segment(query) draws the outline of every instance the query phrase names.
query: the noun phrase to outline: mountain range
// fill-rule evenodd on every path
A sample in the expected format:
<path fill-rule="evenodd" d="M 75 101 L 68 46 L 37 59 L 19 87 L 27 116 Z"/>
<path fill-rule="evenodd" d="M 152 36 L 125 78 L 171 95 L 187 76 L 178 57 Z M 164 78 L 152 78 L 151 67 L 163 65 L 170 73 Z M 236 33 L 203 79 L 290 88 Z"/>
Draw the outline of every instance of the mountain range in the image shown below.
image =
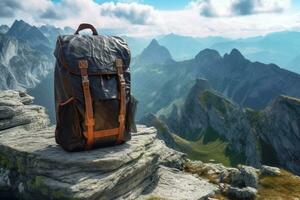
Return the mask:
<path fill-rule="evenodd" d="M 258 62 L 252 62 L 245 58 L 237 49 L 233 49 L 228 55 L 227 53 L 222 57 L 216 50 L 206 49 L 197 54 L 193 59 L 182 61 L 174 61 L 170 55 L 165 52 L 166 48 L 162 46 L 156 41 L 152 41 L 148 47 L 134 60 L 132 65 L 133 71 L 134 92 L 140 100 L 143 105 L 139 111 L 138 116 L 145 112 L 162 113 L 167 112 L 167 107 L 173 103 L 180 103 L 186 96 L 189 90 L 193 85 L 193 81 L 197 78 L 202 78 L 207 79 L 212 88 L 243 107 L 249 107 L 255 109 L 262 109 L 276 97 L 283 94 L 295 97 L 300 97 L 300 91 L 296 88 L 300 88 L 300 75 L 281 68 L 273 64 L 265 64 Z M 142 59 L 146 53 L 153 57 L 158 57 L 157 62 L 154 58 L 152 62 L 147 62 L 148 59 Z M 161 55 L 166 55 L 165 58 L 168 62 L 162 62 Z M 149 49 L 153 50 L 150 53 Z"/>
<path fill-rule="evenodd" d="M 293 72 L 300 73 L 300 64 L 299 59 L 300 55 L 298 51 L 300 43 L 300 32 L 290 31 L 284 31 L 282 32 L 277 32 L 268 34 L 264 36 L 250 37 L 249 38 L 233 39 L 221 37 L 196 37 L 184 36 L 173 34 L 164 35 L 156 37 L 156 39 L 159 43 L 167 48 L 170 52 L 175 60 L 179 61 L 191 59 L 197 55 L 201 51 L 207 48 L 214 49 L 218 51 L 222 55 L 230 51 L 235 48 L 239 50 L 246 57 L 252 61 L 258 61 L 264 63 L 273 63 Z M 150 43 L 152 38 L 143 38 L 145 39 L 137 38 L 127 37 L 128 42 L 134 56 L 139 55 L 145 47 L 146 48 Z"/>
<path fill-rule="evenodd" d="M 170 55 L 165 53 L 166 48 L 162 46 L 156 41 L 152 42 L 133 63 L 133 91 L 139 101 L 138 117 L 142 123 L 155 126 L 160 130 L 160 135 L 169 145 L 187 153 L 191 158 L 209 161 L 211 158 L 228 165 L 235 165 L 239 163 L 244 163 L 255 166 L 266 164 L 280 166 L 299 174 L 298 168 L 300 164 L 297 156 L 300 150 L 297 146 L 300 142 L 299 132 L 300 128 L 300 99 L 300 93 L 297 89 L 300 85 L 300 75 L 281 68 L 273 64 L 265 64 L 258 62 L 252 62 L 246 59 L 236 48 L 222 57 L 216 50 L 206 49 L 197 54 L 195 58 L 179 62 L 174 61 Z M 153 57 L 159 58 L 148 63 L 146 58 L 148 53 Z M 161 59 L 160 55 L 166 55 L 165 59 Z M 144 113 L 154 113 L 149 115 Z"/>

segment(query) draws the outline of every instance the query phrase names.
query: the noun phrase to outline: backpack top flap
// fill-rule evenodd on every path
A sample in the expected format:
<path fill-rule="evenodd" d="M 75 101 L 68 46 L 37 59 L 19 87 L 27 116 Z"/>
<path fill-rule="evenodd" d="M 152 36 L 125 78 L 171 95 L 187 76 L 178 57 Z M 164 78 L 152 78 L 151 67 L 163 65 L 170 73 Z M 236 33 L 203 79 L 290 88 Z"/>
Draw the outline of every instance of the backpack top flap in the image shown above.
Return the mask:
<path fill-rule="evenodd" d="M 88 60 L 88 75 L 107 74 L 113 74 L 117 73 L 115 62 L 116 58 L 121 58 L 124 63 L 124 73 L 128 70 L 130 62 L 130 51 L 127 44 L 124 39 L 114 36 L 92 35 L 82 35 L 76 34 L 74 35 L 68 35 L 58 36 L 57 41 L 56 48 L 54 54 L 57 59 L 61 62 L 66 63 L 69 72 L 75 74 L 80 75 L 80 70 L 78 67 L 78 60 L 83 59 Z"/>

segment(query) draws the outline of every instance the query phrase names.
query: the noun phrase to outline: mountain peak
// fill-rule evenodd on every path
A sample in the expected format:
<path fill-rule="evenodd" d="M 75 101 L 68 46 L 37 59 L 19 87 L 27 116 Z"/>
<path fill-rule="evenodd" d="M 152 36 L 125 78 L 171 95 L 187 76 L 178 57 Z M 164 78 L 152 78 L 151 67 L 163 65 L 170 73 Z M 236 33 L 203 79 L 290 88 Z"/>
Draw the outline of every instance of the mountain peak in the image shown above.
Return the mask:
<path fill-rule="evenodd" d="M 209 48 L 205 49 L 201 51 L 196 55 L 195 59 L 197 60 L 212 59 L 220 59 L 221 57 L 218 51 L 211 49 L 207 49 Z"/>
<path fill-rule="evenodd" d="M 234 50 L 233 48 L 229 55 L 230 56 L 235 58 L 244 59 L 246 58 L 242 55 L 242 54 L 238 49 L 234 48 Z"/>
<path fill-rule="evenodd" d="M 172 60 L 171 54 L 170 53 L 166 47 L 162 46 L 158 43 L 156 39 L 153 39 L 150 43 L 143 51 L 139 57 L 143 62 L 150 64 L 157 63 L 157 64 L 161 64 L 167 61 Z"/>
<path fill-rule="evenodd" d="M 11 36 L 14 36 L 18 38 L 19 35 L 29 30 L 32 27 L 29 24 L 22 20 L 15 20 L 14 22 L 8 31 L 7 34 Z"/>
<path fill-rule="evenodd" d="M 149 45 L 148 47 L 155 47 L 160 46 L 157 40 L 156 39 L 152 39 L 152 40 Z"/>
<path fill-rule="evenodd" d="M 28 41 L 30 45 L 34 46 L 43 45 L 49 45 L 49 41 L 46 37 L 36 26 L 32 26 L 24 21 L 22 20 L 15 20 L 14 22 L 6 34 L 9 36 L 11 36 L 24 41 Z"/>
<path fill-rule="evenodd" d="M 239 67 L 244 66 L 245 66 L 247 62 L 248 62 L 250 61 L 246 59 L 239 50 L 234 48 L 229 54 L 227 53 L 223 56 L 225 62 L 229 63 L 233 66 Z"/>

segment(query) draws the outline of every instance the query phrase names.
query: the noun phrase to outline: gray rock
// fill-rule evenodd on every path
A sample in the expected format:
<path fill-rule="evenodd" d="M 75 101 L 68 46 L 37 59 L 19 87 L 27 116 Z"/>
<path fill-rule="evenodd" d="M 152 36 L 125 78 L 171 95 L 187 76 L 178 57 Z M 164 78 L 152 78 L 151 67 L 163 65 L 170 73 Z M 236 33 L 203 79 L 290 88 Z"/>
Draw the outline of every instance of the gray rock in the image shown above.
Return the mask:
<path fill-rule="evenodd" d="M 238 165 L 239 170 L 240 171 L 234 174 L 233 175 L 231 184 L 238 187 L 250 187 L 257 188 L 258 184 L 258 180 L 257 169 L 254 168 L 249 166 L 240 165 L 239 167 Z"/>
<path fill-rule="evenodd" d="M 280 175 L 281 172 L 279 168 L 275 167 L 268 166 L 264 165 L 263 164 L 260 171 L 262 176 L 276 176 Z"/>
<path fill-rule="evenodd" d="M 18 195 L 30 196 L 30 198 L 56 199 L 57 195 L 59 198 L 80 199 L 134 199 L 139 197 L 143 193 L 145 196 L 158 195 L 168 199 L 172 192 L 175 200 L 176 195 L 187 195 L 203 197 L 212 194 L 218 190 L 216 186 L 175 169 L 170 168 L 185 162 L 185 155 L 177 152 L 166 147 L 162 141 L 156 138 L 156 129 L 138 125 L 138 133 L 132 135 L 132 140 L 122 145 L 111 147 L 103 148 L 87 152 L 67 153 L 54 143 L 54 127 L 50 127 L 45 129 L 33 132 L 29 130 L 23 129 L 23 126 L 0 131 L 0 151 L 1 157 L 7 160 L 9 166 L 13 166 L 13 172 L 18 174 L 13 183 L 23 183 L 22 187 L 18 185 L 12 187 L 23 192 Z M 176 187 L 178 194 L 173 193 Z M 161 166 L 166 165 L 170 167 Z"/>
<path fill-rule="evenodd" d="M 0 106 L 0 120 L 3 119 L 11 119 L 15 114 L 15 113 L 14 109 L 8 106 Z"/>
<path fill-rule="evenodd" d="M 49 124 L 49 119 L 45 112 L 45 108 L 35 105 L 26 105 L 33 101 L 31 100 L 34 98 L 28 95 L 23 92 L 18 92 L 12 90 L 8 90 L 0 92 L 0 130 L 2 130 L 19 126 L 25 126 L 29 129 L 33 130 L 38 129 L 45 127 Z"/>
<path fill-rule="evenodd" d="M 24 105 L 30 102 L 24 99 L 31 99 L 25 94 L 12 91 L 0 92 L 0 100 L 6 101 L 6 106 L 15 110 L 15 115 L 10 119 L 0 119 L 0 191 L 7 190 L 9 195 L 14 194 L 17 198 L 30 199 L 118 199 L 138 199 L 141 195 L 145 196 L 159 195 L 163 198 L 184 199 L 187 195 L 192 199 L 204 197 L 211 195 L 218 190 L 217 186 L 180 171 L 186 161 L 186 155 L 168 148 L 163 141 L 157 138 L 157 129 L 138 124 L 137 133 L 133 133 L 131 141 L 121 145 L 96 149 L 91 151 L 70 153 L 66 152 L 55 143 L 54 132 L 54 126 L 48 126 L 49 121 L 44 108 L 34 105 Z"/>
<path fill-rule="evenodd" d="M 255 198 L 257 194 L 257 190 L 254 188 L 250 187 L 240 188 L 229 186 L 227 190 L 227 195 L 232 198 L 243 200 L 255 199 Z"/>
<path fill-rule="evenodd" d="M 195 177 L 190 174 L 184 173 L 176 169 L 172 169 L 164 167 L 160 167 L 156 172 L 156 176 L 157 180 L 153 184 L 146 192 L 151 192 L 146 195 L 142 195 L 139 199 L 146 199 L 152 197 L 158 197 L 162 198 L 163 197 L 169 200 L 188 200 L 203 199 L 213 195 L 219 190 L 217 186 L 208 182 L 207 180 L 200 179 Z"/>

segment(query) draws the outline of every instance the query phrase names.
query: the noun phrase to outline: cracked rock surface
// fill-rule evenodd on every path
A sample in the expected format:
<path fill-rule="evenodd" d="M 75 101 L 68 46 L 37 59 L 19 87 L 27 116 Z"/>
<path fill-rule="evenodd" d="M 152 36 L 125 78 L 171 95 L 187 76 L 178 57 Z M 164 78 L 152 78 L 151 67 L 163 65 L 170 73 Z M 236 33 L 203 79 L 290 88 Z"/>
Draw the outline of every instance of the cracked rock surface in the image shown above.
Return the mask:
<path fill-rule="evenodd" d="M 185 155 L 167 147 L 163 141 L 157 138 L 157 132 L 155 128 L 138 125 L 138 132 L 134 133 L 130 141 L 122 145 L 97 149 L 92 151 L 71 153 L 66 152 L 55 143 L 54 134 L 54 126 L 49 126 L 49 120 L 42 106 L 29 105 L 33 99 L 24 93 L 12 91 L 0 92 L 0 109 L 5 110 L 4 114 L 0 115 L 0 197 L 4 198 L 12 195 L 26 199 L 127 199 L 132 199 L 157 197 L 167 199 L 201 199 L 212 195 L 219 190 L 215 185 L 182 171 L 182 167 L 186 160 Z"/>

